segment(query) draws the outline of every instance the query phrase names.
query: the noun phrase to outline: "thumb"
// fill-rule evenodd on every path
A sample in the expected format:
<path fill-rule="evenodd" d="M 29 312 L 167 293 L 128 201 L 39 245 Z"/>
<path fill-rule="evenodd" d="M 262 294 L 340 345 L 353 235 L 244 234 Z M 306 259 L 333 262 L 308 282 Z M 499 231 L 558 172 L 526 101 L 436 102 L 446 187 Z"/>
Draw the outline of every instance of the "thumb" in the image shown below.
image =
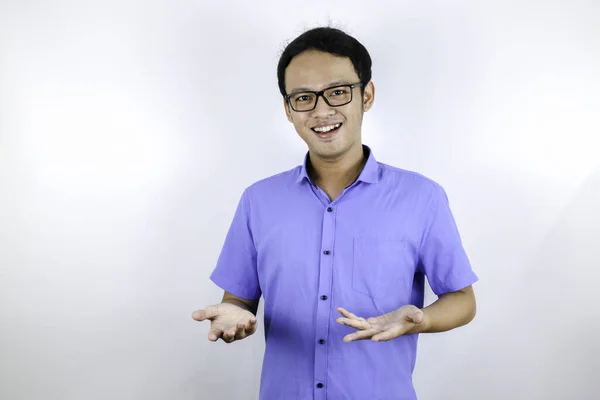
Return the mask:
<path fill-rule="evenodd" d="M 217 312 L 217 308 L 214 306 L 209 306 L 204 309 L 198 310 L 193 312 L 192 314 L 192 318 L 197 321 L 202 321 L 216 317 L 218 313 Z"/>
<path fill-rule="evenodd" d="M 424 316 L 423 311 L 419 309 L 415 309 L 417 310 L 412 311 L 407 315 L 407 319 L 411 322 L 416 324 L 420 324 L 423 320 Z"/>

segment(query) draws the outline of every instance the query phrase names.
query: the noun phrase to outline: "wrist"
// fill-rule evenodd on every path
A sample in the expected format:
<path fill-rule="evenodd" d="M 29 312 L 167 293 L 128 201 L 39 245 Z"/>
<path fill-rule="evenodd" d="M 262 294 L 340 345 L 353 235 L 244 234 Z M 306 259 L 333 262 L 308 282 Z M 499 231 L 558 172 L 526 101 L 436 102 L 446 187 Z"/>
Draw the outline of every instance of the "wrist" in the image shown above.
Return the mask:
<path fill-rule="evenodd" d="M 429 331 L 431 324 L 431 317 L 430 315 L 425 308 L 419 310 L 422 312 L 422 318 L 420 323 L 414 323 L 412 327 L 406 334 L 417 334 L 426 333 Z"/>
<path fill-rule="evenodd" d="M 430 328 L 432 324 L 431 318 L 432 318 L 431 314 L 429 313 L 427 308 L 424 308 L 420 309 L 423 314 L 423 317 L 421 323 L 416 325 L 419 334 L 420 333 L 426 333 L 430 331 Z"/>
<path fill-rule="evenodd" d="M 256 311 L 251 309 L 247 304 L 241 301 L 235 299 L 230 298 L 228 299 L 224 299 L 222 302 L 222 303 L 226 303 L 234 305 L 252 313 L 252 314 L 256 315 Z"/>

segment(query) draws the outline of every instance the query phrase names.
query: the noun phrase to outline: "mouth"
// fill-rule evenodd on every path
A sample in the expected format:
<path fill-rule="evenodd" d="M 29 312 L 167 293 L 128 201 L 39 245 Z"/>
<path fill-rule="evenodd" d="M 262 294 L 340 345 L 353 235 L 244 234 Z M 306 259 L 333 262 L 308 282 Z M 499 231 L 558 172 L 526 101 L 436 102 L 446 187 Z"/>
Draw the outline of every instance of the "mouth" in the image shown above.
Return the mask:
<path fill-rule="evenodd" d="M 315 127 L 311 128 L 315 133 L 321 137 L 326 137 L 336 132 L 340 129 L 343 124 L 344 123 L 339 123 L 335 124 L 324 126 Z"/>

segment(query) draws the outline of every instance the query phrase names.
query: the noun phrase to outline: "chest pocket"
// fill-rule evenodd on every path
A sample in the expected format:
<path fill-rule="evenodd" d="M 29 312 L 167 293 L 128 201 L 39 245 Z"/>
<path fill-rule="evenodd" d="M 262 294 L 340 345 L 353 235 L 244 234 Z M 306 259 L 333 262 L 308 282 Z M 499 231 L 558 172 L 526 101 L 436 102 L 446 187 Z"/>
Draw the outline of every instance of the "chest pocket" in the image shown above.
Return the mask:
<path fill-rule="evenodd" d="M 410 294 L 415 270 L 407 255 L 407 246 L 403 240 L 397 239 L 366 237 L 355 237 L 353 243 L 352 288 L 358 292 L 379 300 L 403 298 Z"/>

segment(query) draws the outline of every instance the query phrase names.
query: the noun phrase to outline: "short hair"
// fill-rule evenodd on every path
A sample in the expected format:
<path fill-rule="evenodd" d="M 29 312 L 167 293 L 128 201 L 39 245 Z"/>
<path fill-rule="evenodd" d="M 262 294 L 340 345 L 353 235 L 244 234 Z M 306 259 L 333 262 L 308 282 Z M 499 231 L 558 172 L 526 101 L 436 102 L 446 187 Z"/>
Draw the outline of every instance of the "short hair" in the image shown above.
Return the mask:
<path fill-rule="evenodd" d="M 371 80 L 371 72 L 372 60 L 367 50 L 358 40 L 339 29 L 328 27 L 318 27 L 307 31 L 302 34 L 289 43 L 285 48 L 278 62 L 277 69 L 278 86 L 282 96 L 286 96 L 285 83 L 285 70 L 295 56 L 309 50 L 316 50 L 332 54 L 337 56 L 346 57 L 350 59 L 359 78 L 363 85 L 361 92 L 364 90 L 364 86 Z"/>

